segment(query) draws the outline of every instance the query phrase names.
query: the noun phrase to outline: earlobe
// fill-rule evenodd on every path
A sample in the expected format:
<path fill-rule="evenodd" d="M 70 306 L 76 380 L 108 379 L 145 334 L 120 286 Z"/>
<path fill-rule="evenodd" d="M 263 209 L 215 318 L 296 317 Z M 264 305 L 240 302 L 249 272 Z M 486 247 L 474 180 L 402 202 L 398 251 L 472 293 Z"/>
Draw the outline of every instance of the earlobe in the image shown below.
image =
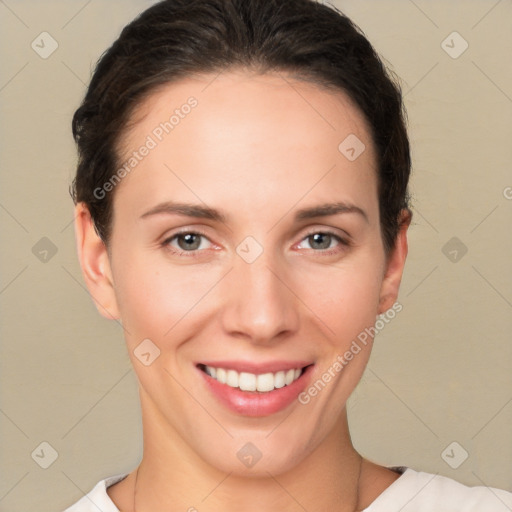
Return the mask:
<path fill-rule="evenodd" d="M 406 259 L 408 251 L 407 232 L 412 219 L 412 212 L 407 209 L 402 211 L 399 224 L 400 228 L 393 248 L 388 256 L 385 275 L 382 283 L 381 290 L 378 313 L 380 314 L 384 313 L 393 306 L 397 299 Z"/>
<path fill-rule="evenodd" d="M 84 203 L 78 203 L 75 209 L 75 234 L 78 256 L 85 282 L 96 307 L 101 315 L 109 319 L 119 319 L 120 316 L 116 299 L 111 268 L 107 249 L 103 241 L 96 232 L 89 210 Z"/>

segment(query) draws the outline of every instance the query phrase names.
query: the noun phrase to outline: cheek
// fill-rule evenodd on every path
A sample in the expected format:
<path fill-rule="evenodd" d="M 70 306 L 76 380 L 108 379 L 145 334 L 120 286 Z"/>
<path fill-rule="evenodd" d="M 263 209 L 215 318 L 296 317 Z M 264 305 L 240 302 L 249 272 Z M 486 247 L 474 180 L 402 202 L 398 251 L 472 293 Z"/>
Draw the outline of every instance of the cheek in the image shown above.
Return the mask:
<path fill-rule="evenodd" d="M 222 270 L 203 267 L 202 269 L 194 265 L 177 265 L 159 257 L 155 258 L 142 253 L 138 255 L 132 254 L 129 260 L 125 260 L 117 265 L 114 275 L 117 302 L 120 310 L 127 341 L 131 348 L 146 338 L 153 340 L 162 350 L 169 350 L 169 345 L 175 337 L 171 335 L 174 329 L 181 332 L 186 325 L 190 323 L 196 309 L 201 310 L 200 304 L 204 307 L 208 298 L 208 291 L 213 288 L 222 275 Z"/>
<path fill-rule="evenodd" d="M 129 259 L 116 262 L 114 276 L 117 300 L 129 345 L 140 343 L 145 337 L 153 340 L 163 349 L 169 349 L 168 344 L 176 337 L 171 334 L 175 327 L 186 338 L 194 326 L 214 310 L 222 309 L 222 291 L 229 295 L 235 289 L 247 289 L 238 282 L 232 281 L 234 274 L 225 276 L 227 269 L 220 265 L 180 264 L 172 263 L 160 257 L 154 258 L 142 252 L 138 255 L 132 252 Z M 298 298 L 297 302 L 291 295 L 289 300 L 295 302 L 302 315 L 309 317 L 320 328 L 324 329 L 328 339 L 335 344 L 350 342 L 353 337 L 375 322 L 379 301 L 382 262 L 370 251 L 361 251 L 358 255 L 325 265 L 307 260 L 301 263 L 290 264 L 282 276 L 283 280 Z M 278 295 L 283 300 L 288 295 Z M 287 306 L 276 304 L 276 307 Z"/>
<path fill-rule="evenodd" d="M 331 265 L 323 267 L 304 268 L 300 275 L 297 290 L 304 303 L 325 326 L 326 335 L 337 345 L 343 345 L 348 343 L 367 327 L 374 324 L 378 312 L 380 292 L 382 281 L 381 262 L 372 257 L 358 257 L 344 262 L 335 266 Z"/>

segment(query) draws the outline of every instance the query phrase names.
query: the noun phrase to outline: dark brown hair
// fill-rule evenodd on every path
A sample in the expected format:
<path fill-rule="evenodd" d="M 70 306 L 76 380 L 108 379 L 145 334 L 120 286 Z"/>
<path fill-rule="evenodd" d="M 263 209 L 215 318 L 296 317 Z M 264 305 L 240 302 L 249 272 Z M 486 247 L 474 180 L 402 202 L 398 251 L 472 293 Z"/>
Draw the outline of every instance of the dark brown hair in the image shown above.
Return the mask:
<path fill-rule="evenodd" d="M 408 183 L 411 167 L 410 149 L 400 88 L 360 29 L 348 18 L 334 8 L 309 0 L 163 0 L 150 7 L 124 28 L 119 37 L 98 61 L 85 97 L 73 117 L 72 128 L 79 155 L 78 167 L 71 191 L 75 203 L 84 202 L 89 209 L 97 231 L 105 243 L 109 243 L 112 217 L 113 193 L 99 195 L 96 191 L 112 178 L 120 164 L 116 149 L 136 107 L 159 87 L 197 73 L 217 73 L 233 68 L 247 68 L 261 72 L 287 72 L 296 78 L 346 93 L 362 112 L 371 130 L 371 135 L 377 151 L 379 204 L 384 246 L 387 252 L 393 246 L 398 232 L 401 211 L 408 208 Z"/>

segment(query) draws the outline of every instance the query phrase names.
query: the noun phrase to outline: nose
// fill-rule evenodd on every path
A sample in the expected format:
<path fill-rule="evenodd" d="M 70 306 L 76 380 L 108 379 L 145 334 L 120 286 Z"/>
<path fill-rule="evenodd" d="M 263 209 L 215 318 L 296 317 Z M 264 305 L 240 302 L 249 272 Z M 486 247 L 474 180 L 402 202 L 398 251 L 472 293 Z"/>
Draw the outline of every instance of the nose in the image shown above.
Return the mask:
<path fill-rule="evenodd" d="M 299 311 L 300 301 L 294 293 L 289 272 L 285 270 L 284 263 L 280 264 L 264 252 L 257 260 L 249 264 L 241 258 L 237 259 L 233 269 L 224 283 L 225 300 L 221 313 L 221 321 L 224 329 L 229 335 L 245 339 L 254 345 L 270 345 L 296 331 L 299 325 Z"/>

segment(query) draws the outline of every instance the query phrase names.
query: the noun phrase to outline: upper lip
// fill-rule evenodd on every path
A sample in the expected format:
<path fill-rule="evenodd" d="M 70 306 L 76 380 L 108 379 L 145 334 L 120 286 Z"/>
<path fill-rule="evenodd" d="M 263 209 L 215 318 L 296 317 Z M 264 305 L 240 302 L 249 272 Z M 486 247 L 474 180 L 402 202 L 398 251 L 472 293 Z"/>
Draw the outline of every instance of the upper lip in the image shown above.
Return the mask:
<path fill-rule="evenodd" d="M 292 369 L 301 369 L 314 363 L 311 361 L 283 361 L 271 361 L 258 363 L 253 361 L 224 361 L 203 361 L 197 364 L 197 366 L 208 366 L 216 368 L 222 368 L 227 370 L 231 369 L 237 371 L 238 373 L 243 372 L 251 373 L 256 375 L 268 373 L 275 373 L 279 371 L 286 371 Z"/>

